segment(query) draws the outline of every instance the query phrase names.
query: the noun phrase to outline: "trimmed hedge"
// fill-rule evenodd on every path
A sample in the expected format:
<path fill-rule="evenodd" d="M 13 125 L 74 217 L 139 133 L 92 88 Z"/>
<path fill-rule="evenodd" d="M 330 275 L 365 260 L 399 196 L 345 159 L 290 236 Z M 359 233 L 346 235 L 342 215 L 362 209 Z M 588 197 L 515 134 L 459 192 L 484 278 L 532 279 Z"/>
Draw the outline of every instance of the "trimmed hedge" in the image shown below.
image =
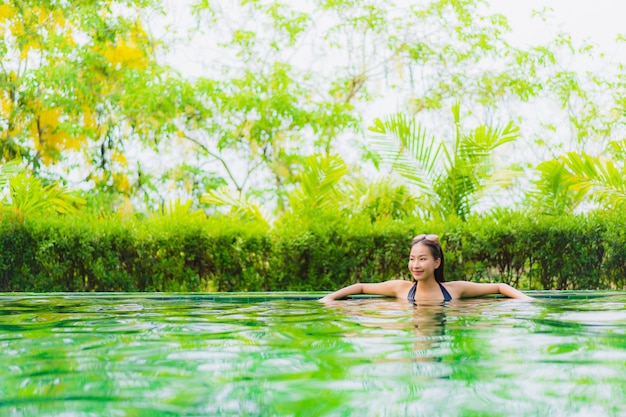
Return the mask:
<path fill-rule="evenodd" d="M 356 214 L 319 210 L 314 217 L 285 217 L 270 230 L 263 226 L 226 217 L 138 220 L 123 221 L 117 217 L 63 216 L 24 220 L 4 212 L 0 215 L 0 292 L 113 291 L 143 292 L 254 291 L 329 291 L 356 282 L 377 282 L 399 277 L 410 278 L 406 267 L 410 240 L 416 234 L 426 232 L 439 234 L 445 253 L 446 277 L 448 281 L 463 279 L 486 282 L 506 282 L 523 289 L 624 289 L 626 285 L 626 217 L 619 213 L 603 213 L 555 218 L 539 218 L 518 213 L 499 213 L 497 217 L 474 217 L 467 222 L 427 223 L 419 220 L 370 223 L 370 219 Z"/>

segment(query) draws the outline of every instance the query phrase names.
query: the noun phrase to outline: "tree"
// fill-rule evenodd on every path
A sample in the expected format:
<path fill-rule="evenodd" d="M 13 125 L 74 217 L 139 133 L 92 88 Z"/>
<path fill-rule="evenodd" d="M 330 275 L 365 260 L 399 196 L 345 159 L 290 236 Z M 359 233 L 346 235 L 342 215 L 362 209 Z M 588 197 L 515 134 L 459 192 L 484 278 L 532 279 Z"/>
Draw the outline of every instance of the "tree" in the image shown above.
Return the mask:
<path fill-rule="evenodd" d="M 560 215 L 600 207 L 612 209 L 623 207 L 626 200 L 625 170 L 626 146 L 623 137 L 626 124 L 625 95 L 626 87 L 623 63 L 612 67 L 607 65 L 602 73 L 587 72 L 583 74 L 567 71 L 557 71 L 546 84 L 566 112 L 572 140 L 563 140 L 553 150 L 556 155 L 534 167 L 538 176 L 533 182 L 534 188 L 529 191 L 524 206 L 548 215 Z M 563 44 L 570 48 L 574 48 L 570 38 L 562 36 Z M 593 49 L 592 45 L 581 49 L 587 54 Z M 556 131 L 556 125 L 548 127 Z"/>
<path fill-rule="evenodd" d="M 529 194 L 529 199 L 537 209 L 547 214 L 556 215 L 572 212 L 579 207 L 583 205 L 614 209 L 620 209 L 626 206 L 626 167 L 624 158 L 626 147 L 626 140 L 611 142 L 609 148 L 612 152 L 599 156 L 592 156 L 585 152 L 579 153 L 569 152 L 559 157 L 541 164 L 538 168 L 544 175 L 535 183 L 537 191 Z"/>
<path fill-rule="evenodd" d="M 51 213 L 58 213 L 63 214 L 74 212 L 84 205 L 86 201 L 80 197 L 78 192 L 65 189 L 59 182 L 50 182 L 45 184 L 39 179 L 34 177 L 26 172 L 21 165 L 19 160 L 15 159 L 0 165 L 0 184 L 1 200 L 4 205 L 12 208 L 14 212 L 23 217 L 35 215 L 45 215 Z"/>
<path fill-rule="evenodd" d="M 278 213 L 285 211 L 285 201 L 289 186 L 293 184 L 296 170 L 306 156 L 307 149 L 329 155 L 333 136 L 348 126 L 356 124 L 356 118 L 348 112 L 348 107 L 310 98 L 311 92 L 300 83 L 299 77 L 289 65 L 276 63 L 270 67 L 256 71 L 246 69 L 242 78 L 231 78 L 226 81 L 201 79 L 196 82 L 196 90 L 204 109 L 183 136 L 194 144 L 193 150 L 202 156 L 218 163 L 223 167 L 224 177 L 235 193 L 244 194 L 253 189 L 271 187 L 270 196 L 265 197 L 266 201 L 276 203 Z M 319 138 L 319 142 L 311 144 L 306 138 Z M 237 160 L 244 168 L 235 169 L 236 164 Z"/>
<path fill-rule="evenodd" d="M 306 166 L 305 159 L 311 155 L 327 157 L 336 153 L 346 160 L 345 149 L 355 150 L 362 144 L 360 107 L 384 92 L 377 85 L 405 92 L 401 98 L 415 112 L 438 111 L 450 101 L 461 97 L 489 107 L 506 95 L 522 96 L 520 85 L 530 85 L 524 72 L 508 73 L 505 64 L 500 73 L 494 70 L 493 60 L 514 61 L 510 48 L 501 35 L 509 29 L 503 16 L 482 16 L 477 2 L 466 0 L 444 0 L 429 2 L 412 2 L 404 6 L 396 6 L 392 1 L 317 1 L 313 2 L 241 1 L 228 2 L 194 2 L 193 9 L 202 33 L 210 34 L 208 56 L 220 57 L 206 63 L 206 70 L 214 73 L 215 77 L 199 77 L 195 85 L 204 108 L 198 111 L 185 130 L 185 137 L 191 142 L 199 164 L 218 163 L 232 193 L 259 197 L 261 201 L 277 207 L 277 215 L 286 210 L 289 190 L 297 186 L 299 169 Z M 303 51 L 313 51 L 315 56 L 302 61 Z M 346 136 L 353 137 L 352 149 L 346 145 Z"/>
<path fill-rule="evenodd" d="M 159 1 L 131 0 L 76 2 L 50 2 L 11 0 L 0 5 L 0 155 L 5 161 L 20 156 L 36 176 L 54 175 L 63 178 L 73 172 L 82 176 L 82 181 L 91 182 L 96 190 L 130 196 L 137 193 L 142 184 L 138 174 L 143 162 L 133 160 L 128 151 L 147 145 L 157 148 L 165 136 L 176 134 L 175 121 L 184 98 L 185 83 L 167 68 L 157 64 L 155 55 L 159 45 L 142 24 L 142 11 L 158 9 Z"/>
<path fill-rule="evenodd" d="M 375 135 L 372 143 L 379 154 L 380 161 L 388 163 L 393 171 L 409 181 L 420 193 L 425 203 L 422 214 L 428 217 L 446 219 L 457 217 L 465 221 L 476 204 L 481 192 L 494 183 L 497 171 L 492 159 L 495 150 L 503 145 L 518 138 L 519 129 L 510 122 L 501 128 L 480 125 L 466 133 L 462 130 L 460 104 L 455 104 L 452 108 L 454 127 L 452 143 L 427 137 L 426 130 L 413 119 L 403 114 L 391 115 L 384 120 L 376 119 L 370 130 Z"/>
<path fill-rule="evenodd" d="M 536 168 L 540 176 L 536 179 L 532 181 L 534 188 L 527 193 L 525 204 L 523 206 L 531 209 L 546 215 L 556 216 L 568 214 L 571 214 L 585 202 L 586 190 L 581 189 L 576 186 L 576 182 L 571 174 L 566 168 L 562 161 L 556 159 L 552 159 L 538 164 Z"/>

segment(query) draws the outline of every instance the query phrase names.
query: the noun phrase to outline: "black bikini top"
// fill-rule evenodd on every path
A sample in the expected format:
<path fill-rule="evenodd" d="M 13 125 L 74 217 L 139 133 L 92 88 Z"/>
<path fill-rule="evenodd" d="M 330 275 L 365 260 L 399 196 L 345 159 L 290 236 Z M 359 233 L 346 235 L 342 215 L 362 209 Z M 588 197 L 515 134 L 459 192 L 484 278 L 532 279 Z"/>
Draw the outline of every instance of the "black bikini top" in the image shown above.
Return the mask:
<path fill-rule="evenodd" d="M 449 293 L 445 287 L 439 282 L 437 282 L 441 290 L 444 297 L 444 302 L 451 301 L 452 299 L 451 295 Z M 409 302 L 414 303 L 415 301 L 415 294 L 417 285 L 417 281 L 416 281 L 410 290 L 407 297 Z"/>

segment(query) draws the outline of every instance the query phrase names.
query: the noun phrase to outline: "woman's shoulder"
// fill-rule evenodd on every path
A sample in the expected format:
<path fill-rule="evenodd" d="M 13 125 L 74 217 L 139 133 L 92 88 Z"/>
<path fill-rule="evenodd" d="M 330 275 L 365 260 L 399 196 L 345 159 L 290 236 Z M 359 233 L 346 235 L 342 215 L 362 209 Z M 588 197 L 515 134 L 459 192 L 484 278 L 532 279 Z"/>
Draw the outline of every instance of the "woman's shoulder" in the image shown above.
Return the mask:
<path fill-rule="evenodd" d="M 388 282 L 402 284 L 406 284 L 411 285 L 415 282 L 407 280 L 398 278 L 399 279 L 392 279 L 385 282 Z"/>
<path fill-rule="evenodd" d="M 402 279 L 393 279 L 391 280 L 385 281 L 391 285 L 399 287 L 410 287 L 415 283 L 412 281 L 410 281 Z"/>
<path fill-rule="evenodd" d="M 456 281 L 447 281 L 443 283 L 447 288 L 456 289 L 461 289 L 477 287 L 488 285 L 488 284 L 472 282 L 473 281 L 458 280 Z"/>
<path fill-rule="evenodd" d="M 457 286 L 461 286 L 465 285 L 468 281 L 465 281 L 460 280 L 456 281 L 446 281 L 441 284 L 445 285 L 446 287 L 449 286 L 453 287 Z"/>
<path fill-rule="evenodd" d="M 455 281 L 445 281 L 443 284 L 447 286 L 456 287 L 480 286 L 486 286 L 497 285 L 497 282 L 496 284 L 492 283 L 479 283 L 471 281 L 463 280 L 459 280 Z"/>
<path fill-rule="evenodd" d="M 464 286 L 465 281 L 446 281 L 438 284 L 442 285 L 449 293 L 450 293 L 453 299 L 463 298 L 462 297 Z"/>
<path fill-rule="evenodd" d="M 401 279 L 393 279 L 395 280 L 386 281 L 393 287 L 393 291 L 396 297 L 401 298 L 406 298 L 411 288 L 414 284 L 414 282 Z"/>
<path fill-rule="evenodd" d="M 393 279 L 377 283 L 361 284 L 361 289 L 362 293 L 367 294 L 375 294 L 388 296 L 401 297 L 405 297 L 408 293 L 412 284 L 411 282 L 405 280 L 399 279 Z"/>
<path fill-rule="evenodd" d="M 414 282 L 401 279 L 393 279 L 389 280 L 376 283 L 364 283 L 361 285 L 392 287 L 396 288 L 409 287 L 414 284 L 412 283 Z"/>
<path fill-rule="evenodd" d="M 400 288 L 409 287 L 413 285 L 413 283 L 414 282 L 401 279 L 393 279 L 385 281 L 373 285 L 380 285 L 386 287 Z"/>

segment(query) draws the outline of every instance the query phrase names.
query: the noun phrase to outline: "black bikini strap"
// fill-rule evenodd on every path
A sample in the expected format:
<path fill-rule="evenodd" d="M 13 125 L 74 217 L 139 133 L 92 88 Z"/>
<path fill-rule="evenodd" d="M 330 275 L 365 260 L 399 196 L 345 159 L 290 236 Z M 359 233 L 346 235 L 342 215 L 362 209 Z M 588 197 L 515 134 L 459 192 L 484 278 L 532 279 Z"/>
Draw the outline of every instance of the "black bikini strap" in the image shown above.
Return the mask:
<path fill-rule="evenodd" d="M 415 300 L 415 295 L 417 283 L 417 281 L 416 280 L 414 284 L 409 291 L 407 298 L 409 302 L 414 302 Z"/>

